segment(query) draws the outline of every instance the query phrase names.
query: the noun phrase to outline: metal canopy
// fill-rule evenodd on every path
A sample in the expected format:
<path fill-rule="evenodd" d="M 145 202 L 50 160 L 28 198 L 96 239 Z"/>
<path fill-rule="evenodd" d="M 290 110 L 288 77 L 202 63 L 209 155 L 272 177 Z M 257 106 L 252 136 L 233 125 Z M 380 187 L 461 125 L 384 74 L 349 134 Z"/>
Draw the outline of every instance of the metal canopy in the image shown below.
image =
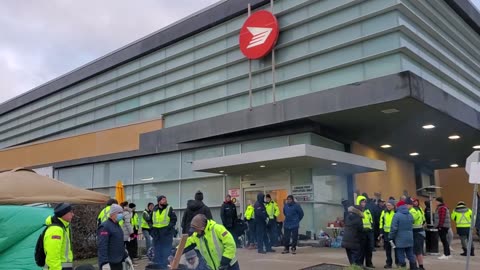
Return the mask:
<path fill-rule="evenodd" d="M 344 175 L 387 170 L 385 161 L 376 160 L 353 154 L 316 146 L 312 145 L 301 144 L 297 145 L 277 148 L 227 156 L 194 161 L 192 169 L 195 171 L 222 174 L 239 174 L 256 172 L 264 170 L 294 168 L 314 168 L 321 169 L 325 175 Z"/>

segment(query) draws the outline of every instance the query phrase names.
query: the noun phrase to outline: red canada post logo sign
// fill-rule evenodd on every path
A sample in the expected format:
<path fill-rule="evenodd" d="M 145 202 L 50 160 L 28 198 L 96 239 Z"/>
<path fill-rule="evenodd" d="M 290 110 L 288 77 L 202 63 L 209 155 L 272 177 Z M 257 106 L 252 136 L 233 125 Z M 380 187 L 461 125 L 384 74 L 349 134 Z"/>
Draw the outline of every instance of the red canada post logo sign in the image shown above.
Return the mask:
<path fill-rule="evenodd" d="M 273 48 L 277 41 L 279 33 L 279 26 L 276 17 L 270 12 L 265 10 L 261 10 L 250 15 L 241 28 L 239 39 L 240 49 L 245 56 L 250 59 L 258 59 L 263 57 L 269 53 Z"/>

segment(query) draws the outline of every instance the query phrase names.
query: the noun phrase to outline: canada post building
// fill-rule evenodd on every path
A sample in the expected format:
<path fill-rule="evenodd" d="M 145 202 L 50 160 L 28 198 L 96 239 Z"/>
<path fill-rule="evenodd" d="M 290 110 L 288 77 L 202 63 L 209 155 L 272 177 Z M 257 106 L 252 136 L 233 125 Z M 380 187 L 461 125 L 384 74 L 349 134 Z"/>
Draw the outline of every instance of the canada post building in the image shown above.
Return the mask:
<path fill-rule="evenodd" d="M 159 194 L 166 195 L 179 216 L 197 190 L 203 191 L 206 204 L 211 207 L 217 221 L 225 194 L 231 193 L 238 201 L 239 213 L 244 211 L 246 201 L 255 200 L 258 192 L 267 192 L 282 206 L 287 194 L 294 194 L 306 213 L 299 232 L 317 232 L 338 217 L 343 217 L 342 201 L 364 192 L 374 198 L 399 197 L 406 194 L 425 200 L 425 193 L 416 190 L 434 184 L 442 187 L 436 195 L 442 195 L 450 207 L 463 199 L 470 207 L 473 189 L 464 170 L 465 160 L 480 144 L 480 14 L 467 0 L 338 0 L 308 1 L 275 0 L 272 11 L 270 0 L 227 0 L 214 5 L 0 105 L 0 170 L 4 171 L 19 167 L 29 167 L 73 185 L 114 195 L 116 181 L 121 180 L 125 186 L 127 199 L 141 210 Z M 248 20 L 261 10 L 272 12 L 276 18 L 273 24 L 254 21 L 247 25 Z M 247 58 L 248 51 L 265 49 L 263 55 Z M 248 2 L 252 5 L 249 18 Z"/>

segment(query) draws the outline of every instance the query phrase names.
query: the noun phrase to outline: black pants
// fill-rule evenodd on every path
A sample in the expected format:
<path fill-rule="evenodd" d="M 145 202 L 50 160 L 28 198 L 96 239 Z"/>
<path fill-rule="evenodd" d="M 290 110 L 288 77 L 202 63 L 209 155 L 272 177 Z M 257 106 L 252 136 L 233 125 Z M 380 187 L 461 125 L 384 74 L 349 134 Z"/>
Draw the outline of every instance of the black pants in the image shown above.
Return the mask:
<path fill-rule="evenodd" d="M 110 266 L 111 270 L 123 270 L 123 263 L 121 262 L 119 263 L 110 263 Z"/>
<path fill-rule="evenodd" d="M 240 247 L 241 245 L 240 240 L 239 242 L 239 238 L 236 231 L 235 226 L 230 226 L 232 227 L 226 227 L 226 228 L 232 235 L 232 236 L 234 239 L 237 247 Z"/>
<path fill-rule="evenodd" d="M 278 226 L 276 220 L 272 219 L 273 220 L 269 220 L 269 222 L 267 225 L 267 231 L 268 237 L 270 241 L 271 246 L 276 246 L 278 241 L 277 232 Z"/>
<path fill-rule="evenodd" d="M 390 266 L 392 266 L 393 262 L 392 255 L 392 247 L 389 240 L 389 233 L 385 232 L 384 235 L 384 246 L 386 254 L 386 264 Z M 398 259 L 396 253 L 397 252 L 394 252 L 395 264 L 398 265 Z"/>
<path fill-rule="evenodd" d="M 363 262 L 361 249 L 345 249 L 347 254 L 347 255 L 350 265 L 359 265 L 359 266 L 363 265 Z"/>
<path fill-rule="evenodd" d="M 444 255 L 446 256 L 450 256 L 450 248 L 447 237 L 449 229 L 447 228 L 439 228 L 439 236 L 441 240 L 444 250 Z"/>
<path fill-rule="evenodd" d="M 363 232 L 364 235 L 362 243 L 363 255 L 362 261 L 365 261 L 365 266 L 371 266 L 373 265 L 372 260 L 372 255 L 374 247 L 375 240 L 374 239 L 374 234 L 373 230 L 367 230 Z"/>
<path fill-rule="evenodd" d="M 130 258 L 137 258 L 138 256 L 138 242 L 136 238 L 127 242 L 124 243 L 126 243 L 126 247 L 129 254 Z"/>
<path fill-rule="evenodd" d="M 258 252 L 267 251 L 271 250 L 272 248 L 269 240 L 267 234 L 267 228 L 266 222 L 264 222 L 256 220 L 255 224 L 257 225 L 255 227 L 257 239 L 257 246 Z"/>
<path fill-rule="evenodd" d="M 283 239 L 285 250 L 289 250 L 289 247 L 296 248 L 298 240 L 298 232 L 299 228 L 295 228 L 291 229 L 284 228 L 284 239 Z M 290 243 L 290 239 L 292 240 Z"/>
<path fill-rule="evenodd" d="M 255 244 L 256 242 L 255 224 L 255 223 L 254 219 L 251 219 L 247 221 L 248 227 L 247 235 L 248 240 L 248 244 Z"/>

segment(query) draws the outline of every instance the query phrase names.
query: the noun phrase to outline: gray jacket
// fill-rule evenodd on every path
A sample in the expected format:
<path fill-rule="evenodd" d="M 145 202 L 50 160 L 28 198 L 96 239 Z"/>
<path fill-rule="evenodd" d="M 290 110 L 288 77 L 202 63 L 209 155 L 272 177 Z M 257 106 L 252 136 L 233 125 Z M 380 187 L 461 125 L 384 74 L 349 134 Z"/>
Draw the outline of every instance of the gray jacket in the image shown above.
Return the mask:
<path fill-rule="evenodd" d="M 437 208 L 435 212 L 434 218 L 434 222 L 435 228 L 451 228 L 451 223 L 450 218 L 451 218 L 449 209 L 448 208 L 445 204 L 440 204 Z M 439 220 L 442 219 L 443 219 L 443 221 Z M 441 221 L 441 225 L 440 223 Z"/>
<path fill-rule="evenodd" d="M 124 221 L 122 227 L 123 231 L 124 241 L 129 241 L 130 235 L 134 233 L 133 227 L 131 223 L 132 215 L 132 209 L 125 206 L 123 214 L 124 216 Z"/>

